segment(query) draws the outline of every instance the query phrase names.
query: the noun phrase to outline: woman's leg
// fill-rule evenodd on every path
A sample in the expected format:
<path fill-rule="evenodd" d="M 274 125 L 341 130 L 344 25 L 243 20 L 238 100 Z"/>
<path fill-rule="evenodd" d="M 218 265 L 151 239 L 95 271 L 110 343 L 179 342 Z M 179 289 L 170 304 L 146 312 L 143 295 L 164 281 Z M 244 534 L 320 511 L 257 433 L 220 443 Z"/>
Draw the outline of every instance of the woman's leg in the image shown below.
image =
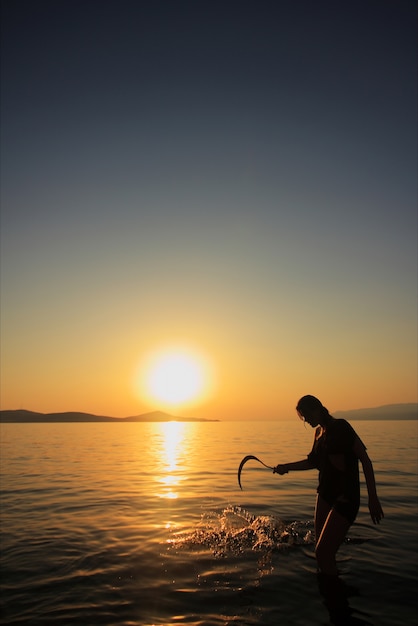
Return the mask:
<path fill-rule="evenodd" d="M 320 495 L 317 495 L 316 506 L 315 510 L 314 527 L 315 532 L 316 544 L 318 542 L 322 532 L 323 527 L 329 514 L 331 507 Z"/>
<path fill-rule="evenodd" d="M 316 556 L 318 565 L 320 570 L 323 574 L 334 575 L 338 575 L 338 571 L 336 565 L 336 554 L 347 533 L 351 523 L 342 515 L 332 508 L 326 519 L 316 545 Z"/>

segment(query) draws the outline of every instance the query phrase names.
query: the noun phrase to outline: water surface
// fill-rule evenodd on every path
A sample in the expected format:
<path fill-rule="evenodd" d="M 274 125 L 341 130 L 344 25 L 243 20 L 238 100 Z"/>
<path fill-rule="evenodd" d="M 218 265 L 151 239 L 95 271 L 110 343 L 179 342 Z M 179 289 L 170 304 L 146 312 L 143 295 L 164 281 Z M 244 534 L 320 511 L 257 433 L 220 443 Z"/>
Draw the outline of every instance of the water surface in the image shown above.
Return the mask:
<path fill-rule="evenodd" d="M 345 623 L 390 626 L 417 624 L 417 426 L 415 422 L 352 422 L 366 444 L 375 467 L 379 494 L 385 513 L 385 521 L 376 528 L 369 519 L 365 484 L 362 478 L 362 503 L 359 516 L 338 556 L 344 588 L 330 594 L 338 600 L 336 607 L 318 583 L 312 552 L 314 536 L 312 522 L 317 475 L 315 471 L 278 476 L 254 462 L 247 463 L 242 474 L 243 492 L 237 485 L 237 468 L 245 454 L 254 454 L 270 465 L 304 458 L 311 448 L 313 431 L 296 420 L 287 422 L 19 424 L 1 424 L 1 531 L 2 624 L 143 626 L 181 624 L 194 626 L 257 625 L 310 626 L 316 624 Z"/>

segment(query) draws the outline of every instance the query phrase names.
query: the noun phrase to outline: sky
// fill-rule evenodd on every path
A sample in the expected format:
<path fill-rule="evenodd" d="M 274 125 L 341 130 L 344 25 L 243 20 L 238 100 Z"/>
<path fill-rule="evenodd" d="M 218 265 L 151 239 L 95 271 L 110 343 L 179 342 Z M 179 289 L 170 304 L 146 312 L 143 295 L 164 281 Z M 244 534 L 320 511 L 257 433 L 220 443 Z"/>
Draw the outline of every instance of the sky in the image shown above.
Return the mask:
<path fill-rule="evenodd" d="M 77 411 L 123 417 L 160 409 L 176 414 L 211 419 L 278 419 L 294 417 L 297 398 L 307 393 L 317 395 L 331 411 L 417 401 L 417 286 L 416 3 L 412 0 L 311 1 L 229 0 L 2 0 L 1 179 L 1 408 L 46 412 Z M 186 402 L 165 402 L 147 391 L 150 363 L 167 354 L 187 354 L 200 368 L 203 388 Z"/>

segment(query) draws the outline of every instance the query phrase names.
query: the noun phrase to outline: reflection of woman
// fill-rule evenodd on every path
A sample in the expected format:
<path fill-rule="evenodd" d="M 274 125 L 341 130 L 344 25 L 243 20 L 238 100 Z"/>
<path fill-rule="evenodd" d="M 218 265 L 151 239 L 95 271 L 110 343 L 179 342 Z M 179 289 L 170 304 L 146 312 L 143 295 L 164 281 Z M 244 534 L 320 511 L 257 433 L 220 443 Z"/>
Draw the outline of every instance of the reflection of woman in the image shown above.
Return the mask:
<path fill-rule="evenodd" d="M 273 469 L 273 473 L 284 474 L 290 471 L 314 469 L 319 469 L 319 481 L 315 514 L 316 556 L 319 569 L 324 574 L 337 575 L 336 554 L 358 512 L 360 500 L 360 492 L 358 460 L 361 461 L 368 491 L 370 514 L 374 524 L 379 523 L 384 516 L 377 494 L 373 467 L 364 445 L 350 424 L 346 420 L 333 418 L 319 400 L 309 394 L 299 400 L 296 410 L 301 419 L 316 428 L 313 449 L 306 459 L 297 462 L 279 465 Z"/>

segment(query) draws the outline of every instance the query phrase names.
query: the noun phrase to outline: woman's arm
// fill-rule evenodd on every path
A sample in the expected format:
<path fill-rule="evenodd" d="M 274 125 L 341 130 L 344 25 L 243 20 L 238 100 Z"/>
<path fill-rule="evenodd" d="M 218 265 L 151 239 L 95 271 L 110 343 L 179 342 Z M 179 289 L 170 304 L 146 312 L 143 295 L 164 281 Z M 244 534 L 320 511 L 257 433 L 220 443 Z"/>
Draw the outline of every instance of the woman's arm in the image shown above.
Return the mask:
<path fill-rule="evenodd" d="M 313 469 L 316 467 L 307 459 L 305 459 L 300 461 L 291 463 L 277 465 L 277 466 L 273 468 L 273 473 L 277 473 L 281 475 L 288 473 L 290 471 L 301 471 Z"/>
<path fill-rule="evenodd" d="M 369 509 L 372 520 L 374 524 L 378 524 L 384 516 L 384 514 L 377 495 L 375 477 L 372 463 L 363 444 L 359 438 L 357 438 L 353 447 L 354 452 L 361 462 L 368 492 L 369 502 Z"/>

